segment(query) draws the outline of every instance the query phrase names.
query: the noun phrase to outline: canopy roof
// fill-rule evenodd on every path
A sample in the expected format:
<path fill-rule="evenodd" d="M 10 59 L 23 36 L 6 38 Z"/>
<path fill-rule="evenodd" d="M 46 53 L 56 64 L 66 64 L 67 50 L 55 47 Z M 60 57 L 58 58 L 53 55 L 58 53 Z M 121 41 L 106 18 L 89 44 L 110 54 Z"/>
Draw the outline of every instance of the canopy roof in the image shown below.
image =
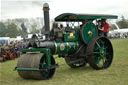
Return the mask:
<path fill-rule="evenodd" d="M 101 14 L 82 14 L 68 13 L 64 13 L 62 14 L 61 14 L 56 17 L 55 16 L 55 21 L 83 21 L 87 19 L 116 19 L 119 17 L 115 15 Z"/>

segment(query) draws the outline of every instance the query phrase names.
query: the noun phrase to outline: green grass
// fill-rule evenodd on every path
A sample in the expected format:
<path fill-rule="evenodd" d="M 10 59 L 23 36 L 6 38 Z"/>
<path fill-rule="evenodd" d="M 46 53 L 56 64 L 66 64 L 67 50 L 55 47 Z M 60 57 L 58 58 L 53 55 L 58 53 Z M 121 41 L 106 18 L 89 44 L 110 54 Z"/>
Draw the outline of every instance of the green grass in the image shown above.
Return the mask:
<path fill-rule="evenodd" d="M 48 80 L 27 80 L 20 78 L 16 71 L 13 71 L 14 67 L 16 66 L 17 62 L 18 59 L 9 61 L 2 63 L 0 63 L 0 85 L 128 85 L 128 39 L 113 39 L 111 40 L 113 45 L 114 51 L 114 57 L 112 65 L 111 64 L 110 68 L 103 70 L 94 70 L 88 65 L 85 67 L 77 69 L 72 69 L 67 65 L 60 66 L 60 67 L 56 69 L 56 72 L 52 79 Z M 63 58 L 57 58 L 57 63 L 61 64 L 65 64 L 65 62 Z"/>

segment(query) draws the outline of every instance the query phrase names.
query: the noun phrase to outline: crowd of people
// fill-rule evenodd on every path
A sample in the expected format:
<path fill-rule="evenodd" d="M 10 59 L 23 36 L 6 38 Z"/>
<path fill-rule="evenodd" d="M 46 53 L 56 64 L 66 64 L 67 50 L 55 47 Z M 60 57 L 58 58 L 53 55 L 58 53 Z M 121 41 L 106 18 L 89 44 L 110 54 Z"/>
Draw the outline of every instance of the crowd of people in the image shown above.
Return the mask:
<path fill-rule="evenodd" d="M 15 41 L 15 42 L 12 41 L 8 44 L 3 44 L 5 43 L 1 44 L 0 51 L 0 61 L 12 60 L 20 56 L 21 55 L 21 51 L 24 49 L 27 49 L 28 43 L 26 42 Z"/>

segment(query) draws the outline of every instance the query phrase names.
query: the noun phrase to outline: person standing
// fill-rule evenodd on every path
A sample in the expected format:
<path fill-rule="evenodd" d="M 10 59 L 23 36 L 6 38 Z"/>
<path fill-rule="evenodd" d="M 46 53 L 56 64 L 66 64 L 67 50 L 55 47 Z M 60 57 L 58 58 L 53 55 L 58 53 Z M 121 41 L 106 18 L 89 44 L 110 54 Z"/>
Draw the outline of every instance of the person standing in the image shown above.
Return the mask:
<path fill-rule="evenodd" d="M 102 21 L 104 29 L 104 35 L 106 38 L 109 31 L 110 30 L 109 25 L 106 21 L 106 19 L 102 19 Z"/>
<path fill-rule="evenodd" d="M 100 36 L 104 36 L 104 28 L 102 23 L 101 20 L 99 20 L 97 21 L 98 25 L 97 24 L 98 32 L 99 37 Z"/>
<path fill-rule="evenodd" d="M 65 33 L 65 29 L 63 25 L 61 23 L 60 25 L 60 31 L 61 29 L 62 33 Z"/>

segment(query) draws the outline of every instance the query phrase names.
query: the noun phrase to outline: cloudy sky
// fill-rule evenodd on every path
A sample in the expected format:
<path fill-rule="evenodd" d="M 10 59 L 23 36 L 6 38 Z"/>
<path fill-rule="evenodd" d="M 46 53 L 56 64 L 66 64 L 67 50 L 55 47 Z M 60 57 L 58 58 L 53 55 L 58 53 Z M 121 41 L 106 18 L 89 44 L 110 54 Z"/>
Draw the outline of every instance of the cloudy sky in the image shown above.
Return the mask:
<path fill-rule="evenodd" d="M 97 14 L 95 13 L 102 14 L 111 14 L 118 15 L 119 17 L 119 18 L 123 15 L 124 17 L 128 19 L 128 0 L 0 0 L 0 19 L 4 19 L 13 18 L 24 18 L 39 17 L 43 17 L 42 7 L 45 2 L 49 3 L 50 7 L 50 18 L 52 19 L 56 16 L 62 13 L 70 12 L 71 13 L 90 13 Z"/>

